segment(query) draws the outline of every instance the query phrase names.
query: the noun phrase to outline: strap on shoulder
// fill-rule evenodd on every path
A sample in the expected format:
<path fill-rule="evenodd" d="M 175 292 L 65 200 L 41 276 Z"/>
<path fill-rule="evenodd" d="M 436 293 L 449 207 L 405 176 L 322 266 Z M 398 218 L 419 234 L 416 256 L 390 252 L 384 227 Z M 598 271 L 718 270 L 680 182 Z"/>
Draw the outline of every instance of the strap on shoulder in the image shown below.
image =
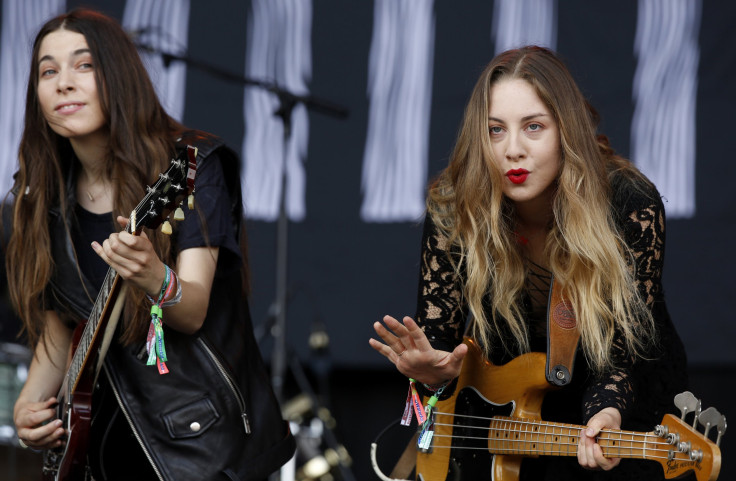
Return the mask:
<path fill-rule="evenodd" d="M 572 379 L 573 365 L 580 335 L 573 307 L 568 300 L 564 300 L 559 284 L 552 278 L 550 289 L 547 314 L 548 322 L 546 375 L 547 381 L 556 386 L 566 386 Z"/>

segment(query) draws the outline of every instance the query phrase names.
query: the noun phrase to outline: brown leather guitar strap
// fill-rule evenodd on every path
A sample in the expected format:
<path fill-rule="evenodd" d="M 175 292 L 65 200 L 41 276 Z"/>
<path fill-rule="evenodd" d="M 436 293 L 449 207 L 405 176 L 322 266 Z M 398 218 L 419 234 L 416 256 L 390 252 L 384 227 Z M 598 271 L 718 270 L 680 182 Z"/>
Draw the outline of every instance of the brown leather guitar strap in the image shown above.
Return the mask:
<path fill-rule="evenodd" d="M 390 474 L 390 478 L 394 480 L 408 480 L 416 465 L 418 432 L 416 432 L 410 440 Z"/>
<path fill-rule="evenodd" d="M 569 301 L 564 299 L 559 285 L 553 277 L 551 283 L 547 310 L 548 324 L 546 374 L 547 381 L 556 386 L 564 386 L 570 383 L 572 378 L 573 364 L 580 334 L 577 325 L 575 313 Z"/>

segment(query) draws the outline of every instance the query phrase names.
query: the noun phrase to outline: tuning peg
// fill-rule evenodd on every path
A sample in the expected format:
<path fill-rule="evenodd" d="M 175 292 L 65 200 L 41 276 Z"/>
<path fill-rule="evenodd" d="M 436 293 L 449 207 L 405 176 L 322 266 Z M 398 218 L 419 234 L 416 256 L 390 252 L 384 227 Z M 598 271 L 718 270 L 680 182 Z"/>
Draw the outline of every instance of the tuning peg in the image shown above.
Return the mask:
<path fill-rule="evenodd" d="M 185 216 L 183 211 L 181 207 L 177 207 L 174 214 L 174 220 L 179 221 L 181 221 L 185 219 Z"/>
<path fill-rule="evenodd" d="M 655 435 L 661 438 L 667 438 L 667 437 L 669 433 L 669 427 L 665 425 L 656 425 L 654 431 Z"/>
<path fill-rule="evenodd" d="M 693 421 L 692 426 L 693 429 L 696 429 L 699 418 L 701 414 L 702 409 L 702 405 L 701 400 L 698 400 L 696 409 L 695 409 Z"/>
<path fill-rule="evenodd" d="M 709 431 L 712 427 L 716 426 L 720 423 L 723 416 L 714 408 L 710 407 L 700 413 L 699 420 L 700 424 L 705 428 L 704 435 L 707 439 Z M 725 419 L 724 422 L 724 430 L 725 428 Z"/>
<path fill-rule="evenodd" d="M 715 408 L 708 408 L 700 414 L 700 422 L 705 428 L 705 437 L 708 438 L 708 432 L 714 425 L 719 435 L 716 438 L 716 445 L 721 446 L 721 439 L 726 432 L 726 416 L 724 416 Z"/>
<path fill-rule="evenodd" d="M 693 421 L 697 421 L 697 413 L 700 409 L 700 402 L 690 391 L 685 391 L 675 396 L 674 401 L 675 406 L 681 411 L 681 420 L 685 421 L 684 420 L 686 416 L 689 412 L 696 412 L 696 419 Z"/>
<path fill-rule="evenodd" d="M 191 210 L 195 209 L 194 208 L 194 195 L 192 194 L 191 193 L 188 197 L 188 208 Z"/>
<path fill-rule="evenodd" d="M 161 227 L 161 231 L 163 234 L 170 235 L 172 234 L 172 228 L 170 223 L 167 218 L 163 223 Z"/>
<path fill-rule="evenodd" d="M 723 415 L 717 425 L 716 424 L 717 428 L 718 435 L 716 441 L 716 445 L 720 446 L 720 441 L 722 437 L 725 433 L 727 425 L 725 415 Z"/>

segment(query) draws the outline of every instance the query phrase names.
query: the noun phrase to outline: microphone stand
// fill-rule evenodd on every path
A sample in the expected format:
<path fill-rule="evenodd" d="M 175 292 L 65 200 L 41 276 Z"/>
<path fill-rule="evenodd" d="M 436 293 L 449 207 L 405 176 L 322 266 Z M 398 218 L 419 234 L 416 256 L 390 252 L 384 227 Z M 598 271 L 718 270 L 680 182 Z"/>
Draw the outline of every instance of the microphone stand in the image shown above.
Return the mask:
<path fill-rule="evenodd" d="M 284 381 L 289 354 L 286 341 L 286 308 L 288 292 L 288 215 L 286 211 L 287 166 L 288 146 L 292 131 L 292 111 L 300 103 L 313 111 L 343 119 L 348 116 L 348 110 L 340 105 L 309 95 L 297 95 L 282 88 L 273 83 L 250 78 L 224 70 L 208 63 L 183 55 L 161 50 L 148 44 L 135 42 L 138 48 L 149 53 L 160 54 L 166 67 L 173 61 L 181 61 L 194 68 L 199 69 L 226 80 L 263 89 L 276 95 L 279 101 L 279 107 L 273 114 L 282 120 L 283 130 L 283 144 L 281 190 L 277 230 L 276 275 L 276 296 L 269 315 L 271 322 L 271 334 L 274 339 L 271 366 L 272 387 L 278 401 L 283 403 L 283 393 Z M 314 400 L 316 396 L 310 388 L 298 362 L 294 359 L 291 364 L 293 372 L 301 388 Z M 326 428 L 328 435 L 325 440 L 331 448 L 338 450 L 339 446 L 331 430 Z M 340 470 L 345 480 L 350 481 L 354 479 L 351 472 L 340 463 Z"/>
<path fill-rule="evenodd" d="M 135 42 L 136 47 L 148 53 L 161 55 L 164 65 L 168 67 L 172 61 L 181 61 L 194 68 L 201 70 L 228 81 L 261 88 L 277 95 L 282 105 L 274 114 L 280 117 L 285 118 L 280 112 L 285 108 L 285 102 L 290 102 L 289 111 L 298 103 L 302 103 L 310 110 L 339 118 L 346 118 L 349 113 L 345 107 L 323 99 L 309 95 L 298 95 L 288 91 L 271 82 L 246 77 L 185 55 L 164 51 L 149 44 Z"/>

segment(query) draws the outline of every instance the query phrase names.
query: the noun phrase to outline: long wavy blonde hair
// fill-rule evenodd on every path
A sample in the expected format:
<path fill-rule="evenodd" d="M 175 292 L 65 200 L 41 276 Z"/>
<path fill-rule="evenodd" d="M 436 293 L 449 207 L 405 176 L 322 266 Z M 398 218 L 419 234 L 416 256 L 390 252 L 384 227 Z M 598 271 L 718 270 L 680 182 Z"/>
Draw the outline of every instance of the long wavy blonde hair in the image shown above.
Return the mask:
<path fill-rule="evenodd" d="M 615 331 L 620 330 L 631 353 L 641 355 L 654 330 L 652 315 L 636 290 L 631 253 L 616 228 L 611 207 L 610 175 L 615 171 L 648 182 L 629 162 L 615 155 L 596 134 L 597 118 L 564 65 L 554 53 L 544 48 L 531 46 L 501 53 L 485 68 L 471 94 L 450 163 L 429 189 L 428 213 L 459 255 L 454 265 L 465 277 L 463 293 L 474 319 L 472 333 L 488 350 L 497 337 L 508 351 L 521 353 L 529 350 L 528 326 L 523 319 L 522 299 L 527 270 L 515 230 L 514 204 L 502 195 L 502 173 L 496 168 L 488 132 L 491 91 L 495 83 L 503 79 L 522 79 L 530 84 L 555 117 L 559 130 L 561 149 L 561 167 L 552 207 L 554 222 L 546 238 L 545 251 L 552 274 L 575 311 L 581 336 L 581 345 L 591 367 L 600 371 L 612 366 L 611 348 Z M 514 345 L 505 342 L 500 333 L 503 327 L 511 333 Z"/>

